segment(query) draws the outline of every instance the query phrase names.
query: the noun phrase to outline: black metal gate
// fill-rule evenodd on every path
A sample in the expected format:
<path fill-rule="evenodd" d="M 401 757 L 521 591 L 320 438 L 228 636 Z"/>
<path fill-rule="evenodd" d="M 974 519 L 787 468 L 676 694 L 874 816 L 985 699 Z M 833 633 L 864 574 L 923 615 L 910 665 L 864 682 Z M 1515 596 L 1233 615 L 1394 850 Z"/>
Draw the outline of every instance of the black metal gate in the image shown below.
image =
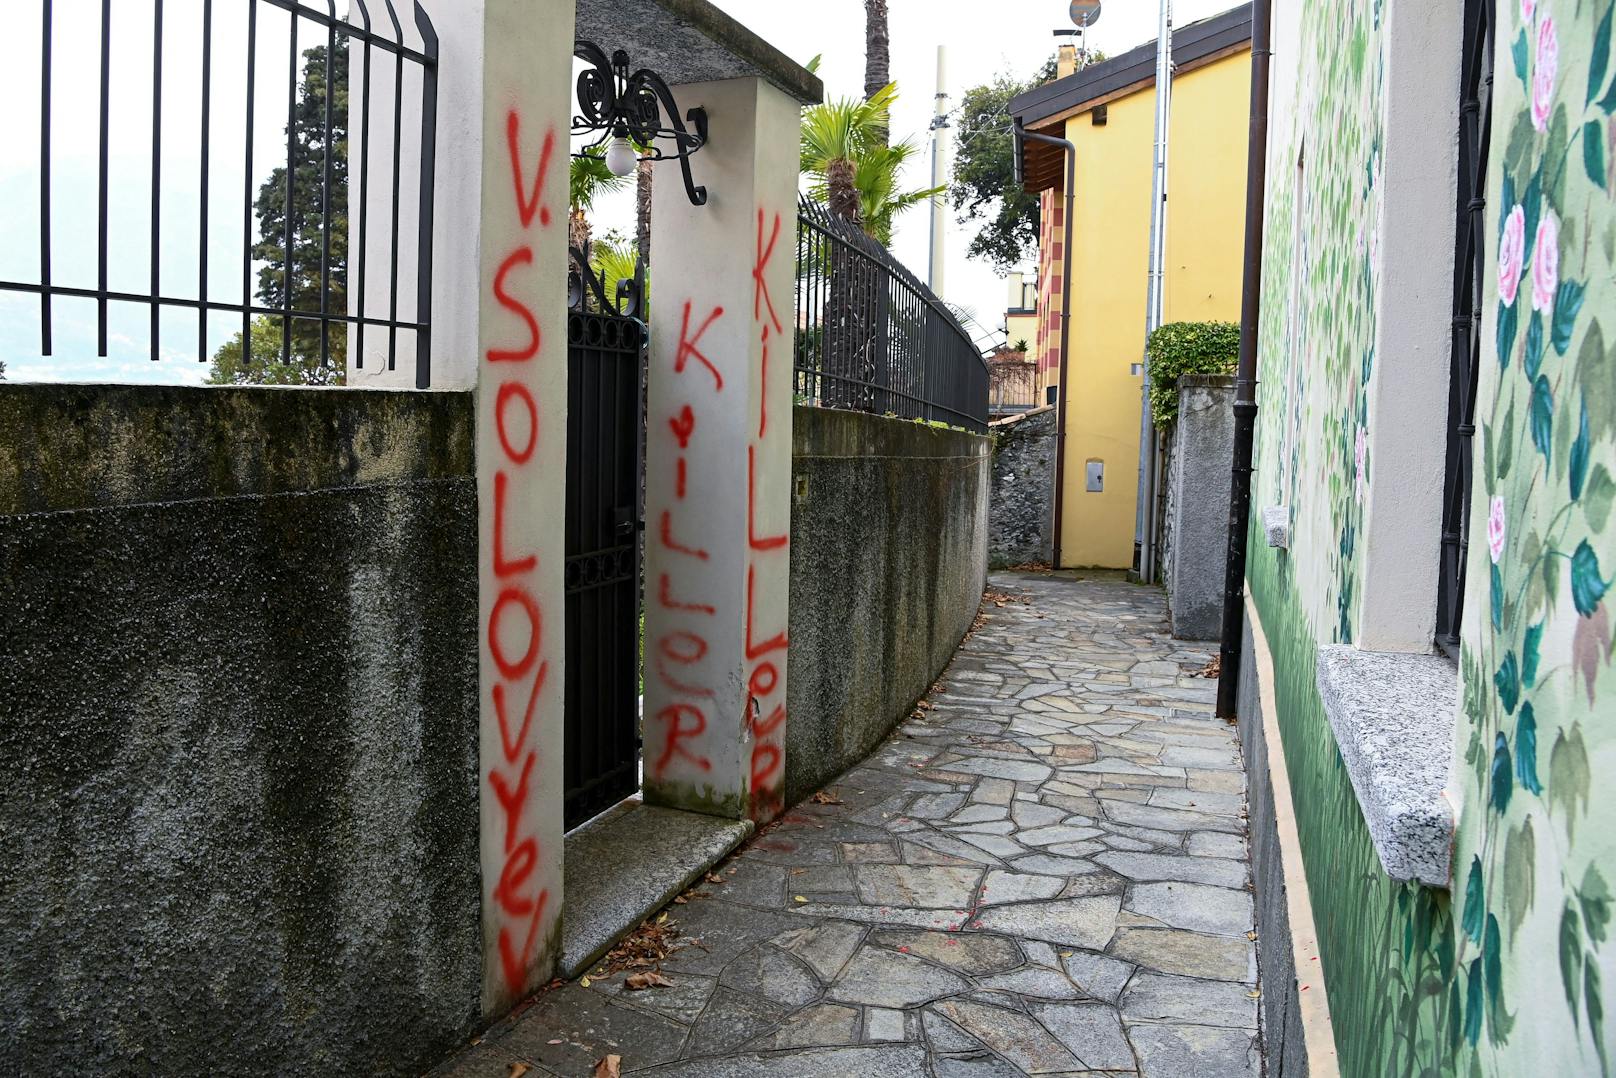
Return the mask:
<path fill-rule="evenodd" d="M 568 323 L 568 412 L 565 592 L 565 825 L 569 830 L 636 791 L 639 785 L 639 676 L 642 357 L 646 339 L 645 326 L 636 317 L 588 308 L 585 291 L 575 280 Z"/>

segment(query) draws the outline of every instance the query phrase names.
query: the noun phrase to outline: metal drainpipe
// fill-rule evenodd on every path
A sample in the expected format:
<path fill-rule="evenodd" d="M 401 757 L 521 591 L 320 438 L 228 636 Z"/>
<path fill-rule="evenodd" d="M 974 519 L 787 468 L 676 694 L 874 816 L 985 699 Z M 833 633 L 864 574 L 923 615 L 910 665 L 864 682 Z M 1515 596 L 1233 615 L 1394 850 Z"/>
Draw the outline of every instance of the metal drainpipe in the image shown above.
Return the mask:
<path fill-rule="evenodd" d="M 1244 579 L 1246 566 L 1255 416 L 1258 409 L 1255 398 L 1262 263 L 1268 122 L 1271 0 L 1254 0 L 1252 12 L 1251 92 L 1240 352 L 1236 376 L 1235 422 L 1223 619 L 1220 652 L 1221 663 L 1216 712 L 1222 718 L 1236 717 L 1244 615 Z"/>
<path fill-rule="evenodd" d="M 1060 569 L 1066 439 L 1067 383 L 1072 276 L 1071 267 L 1074 218 L 1076 152 L 1074 144 L 1066 139 L 1027 130 L 1018 119 L 1015 123 L 1016 144 L 1013 159 L 1014 180 L 1019 186 L 1022 182 L 1022 143 L 1027 139 L 1062 147 L 1066 157 L 1066 180 L 1063 212 L 1064 218 L 1063 256 L 1061 270 L 1063 276 L 1060 342 L 1060 359 L 1056 406 L 1057 411 L 1056 456 L 1053 480 L 1052 569 Z"/>

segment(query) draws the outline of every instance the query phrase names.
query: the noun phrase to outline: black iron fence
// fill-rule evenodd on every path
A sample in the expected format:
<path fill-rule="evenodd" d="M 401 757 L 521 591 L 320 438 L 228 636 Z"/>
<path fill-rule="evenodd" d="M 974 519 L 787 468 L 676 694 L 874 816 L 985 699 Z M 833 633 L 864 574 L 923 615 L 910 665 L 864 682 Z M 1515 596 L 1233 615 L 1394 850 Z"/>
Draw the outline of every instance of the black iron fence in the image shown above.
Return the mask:
<path fill-rule="evenodd" d="M 822 206 L 804 198 L 799 207 L 797 247 L 795 386 L 798 402 L 938 422 L 982 433 L 987 430 L 989 370 L 986 362 L 954 314 L 883 247 L 856 225 L 830 215 Z"/>
<path fill-rule="evenodd" d="M 149 309 L 149 352 L 155 362 L 163 350 L 163 309 L 194 310 L 196 358 L 215 364 L 210 381 L 331 383 L 342 382 L 353 328 L 355 366 L 396 365 L 401 349 L 414 358 L 417 386 L 429 386 L 437 38 L 427 13 L 412 0 L 414 34 L 407 33 L 393 0 L 350 0 L 344 16 L 334 0 L 201 0 L 199 51 L 164 57 L 164 0 L 139 9 L 146 33 L 132 34 L 131 6 L 101 0 L 98 26 L 99 102 L 97 197 L 94 204 L 53 204 L 53 148 L 74 126 L 53 121 L 53 85 L 82 79 L 93 40 L 87 27 L 59 25 L 51 0 L 40 0 L 38 270 L 33 280 L 0 279 L 0 290 L 38 295 L 41 355 L 52 356 L 55 299 L 94 300 L 97 356 L 108 356 L 110 306 L 135 305 Z M 148 248 L 135 250 L 111 240 L 116 186 L 143 179 L 119 173 L 111 152 L 115 109 L 124 122 L 150 99 Z M 58 238 L 94 220 L 96 254 L 93 266 L 65 273 L 52 259 Z M 152 51 L 149 82 L 139 89 L 113 73 L 144 64 L 113 62 L 113 40 L 135 40 Z M 285 125 L 272 154 L 256 154 L 260 122 L 284 107 Z M 200 105 L 182 130 L 164 122 L 174 96 Z M 194 248 L 195 272 L 175 273 L 172 252 Z M 164 185 L 183 183 L 189 212 L 176 213 Z M 356 213 L 349 215 L 350 162 L 355 170 Z M 175 179 L 176 158 L 186 162 L 184 179 Z M 240 317 L 222 328 L 212 314 Z M 350 300 L 349 246 L 356 264 Z M 175 8 L 196 19 L 194 4 Z M 228 172 L 229 191 L 213 180 Z"/>

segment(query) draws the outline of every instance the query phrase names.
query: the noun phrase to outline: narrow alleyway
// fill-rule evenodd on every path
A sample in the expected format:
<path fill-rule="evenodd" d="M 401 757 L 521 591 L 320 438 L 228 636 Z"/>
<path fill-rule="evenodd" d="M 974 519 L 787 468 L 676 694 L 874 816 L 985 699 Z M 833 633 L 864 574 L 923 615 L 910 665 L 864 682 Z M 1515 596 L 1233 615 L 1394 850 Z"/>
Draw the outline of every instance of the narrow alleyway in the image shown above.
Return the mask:
<path fill-rule="evenodd" d="M 1216 682 L 1196 676 L 1211 654 L 1169 638 L 1161 593 L 1116 581 L 1076 581 L 1045 575 L 995 574 L 981 625 L 967 640 L 929 700 L 872 758 L 755 838 L 668 914 L 685 940 L 660 966 L 669 986 L 628 990 L 624 972 L 551 990 L 440 1070 L 444 1076 L 589 1075 L 602 1056 L 620 1054 L 622 1071 L 675 1078 L 797 1078 L 1131 1074 L 1177 1078 L 1258 1075 L 1256 974 L 1244 820 L 1244 782 L 1233 728 L 1211 715 Z"/>

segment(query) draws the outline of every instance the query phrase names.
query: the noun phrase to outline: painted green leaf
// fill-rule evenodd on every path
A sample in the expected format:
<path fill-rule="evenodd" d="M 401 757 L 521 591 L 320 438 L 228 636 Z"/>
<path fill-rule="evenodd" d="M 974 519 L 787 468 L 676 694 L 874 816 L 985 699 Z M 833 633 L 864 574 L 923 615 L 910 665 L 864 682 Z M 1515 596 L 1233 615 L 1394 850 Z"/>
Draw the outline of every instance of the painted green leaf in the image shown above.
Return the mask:
<path fill-rule="evenodd" d="M 1503 588 L 1501 575 L 1498 565 L 1495 563 L 1490 566 L 1490 609 L 1492 624 L 1495 631 L 1500 631 L 1502 627 L 1503 605 Z"/>
<path fill-rule="evenodd" d="M 1554 404 L 1552 388 L 1546 375 L 1539 374 L 1534 382 L 1530 410 L 1530 422 L 1533 442 L 1548 462 L 1552 458 L 1553 412 Z"/>
<path fill-rule="evenodd" d="M 1479 944 L 1481 941 L 1486 911 L 1483 876 L 1479 856 L 1473 855 L 1472 862 L 1467 879 L 1461 925 L 1463 932 L 1475 943 Z"/>
<path fill-rule="evenodd" d="M 1582 141 L 1584 166 L 1589 179 L 1602 191 L 1605 187 L 1604 144 L 1601 135 L 1601 124 L 1597 121 L 1590 121 L 1584 125 Z"/>
<path fill-rule="evenodd" d="M 1535 895 L 1535 834 L 1533 828 L 1532 817 L 1528 814 L 1517 828 L 1511 829 L 1508 835 L 1503 866 L 1503 906 L 1510 922 L 1512 935 L 1518 931 L 1533 903 Z"/>
<path fill-rule="evenodd" d="M 1613 81 L 1611 86 L 1607 90 L 1604 96 L 1598 103 L 1600 109 L 1608 115 L 1616 110 L 1616 81 Z M 1526 110 L 1521 110 L 1525 114 Z"/>
<path fill-rule="evenodd" d="M 1579 614 L 1586 618 L 1592 616 L 1608 588 L 1608 583 L 1602 578 L 1597 556 L 1587 541 L 1583 539 L 1572 556 L 1571 575 L 1571 585 L 1573 602 Z"/>
<path fill-rule="evenodd" d="M 1544 146 L 1545 180 L 1542 191 L 1544 197 L 1551 207 L 1565 205 L 1564 185 L 1570 140 L 1569 122 L 1566 105 L 1563 101 L 1557 104 L 1551 120 Z M 1532 223 L 1532 230 L 1526 233 L 1528 237 L 1535 236 L 1536 222 L 1535 218 Z"/>
<path fill-rule="evenodd" d="M 1508 370 L 1518 327 L 1518 304 L 1506 306 L 1501 303 L 1498 310 L 1497 329 L 1497 351 L 1501 370 Z"/>
<path fill-rule="evenodd" d="M 1539 575 L 1543 585 L 1543 597 L 1551 609 L 1557 604 L 1560 576 L 1557 559 L 1549 558 L 1542 562 Z"/>
<path fill-rule="evenodd" d="M 1568 479 L 1572 501 L 1580 500 L 1588 472 L 1590 449 L 1590 427 L 1585 394 L 1580 405 L 1580 414 L 1577 437 L 1572 444 L 1569 455 L 1569 472 Z"/>
<path fill-rule="evenodd" d="M 1582 883 L 1577 892 L 1587 936 L 1597 945 L 1605 942 L 1612 911 L 1612 895 L 1606 882 L 1596 865 L 1590 864 L 1585 872 Z"/>
<path fill-rule="evenodd" d="M 1616 482 L 1604 464 L 1597 464 L 1593 466 L 1590 478 L 1586 486 L 1583 507 L 1591 529 L 1597 532 L 1602 532 L 1607 524 L 1613 503 L 1616 502 Z"/>
<path fill-rule="evenodd" d="M 1514 651 L 1508 651 L 1494 677 L 1494 683 L 1500 699 L 1507 713 L 1513 714 L 1519 700 L 1520 688 L 1518 660 Z"/>
<path fill-rule="evenodd" d="M 1545 627 L 1545 623 L 1541 621 L 1536 624 L 1528 627 L 1523 636 L 1522 655 L 1522 683 L 1529 688 L 1535 684 L 1540 658 L 1541 642 Z"/>
<path fill-rule="evenodd" d="M 1605 344 L 1603 330 L 1598 320 L 1591 320 L 1579 346 L 1577 361 L 1577 377 L 1587 401 L 1593 438 L 1597 443 L 1616 430 L 1616 370 Z"/>
<path fill-rule="evenodd" d="M 1533 381 L 1538 375 L 1546 346 L 1542 313 L 1534 310 L 1529 318 L 1526 332 L 1523 364 L 1528 381 Z"/>
<path fill-rule="evenodd" d="M 1532 704 L 1528 701 L 1522 703 L 1517 723 L 1515 746 L 1515 775 L 1521 787 L 1534 795 L 1541 795 L 1542 789 L 1537 772 L 1537 727 Z"/>
<path fill-rule="evenodd" d="M 1606 1047 L 1604 1043 L 1602 1027 L 1603 1015 L 1601 981 L 1597 963 L 1591 953 L 1584 962 L 1584 1006 L 1588 1019 L 1591 1037 L 1599 1053 L 1602 1064 L 1606 1063 Z M 1601 1071 L 1607 1070 L 1603 1065 Z"/>
<path fill-rule="evenodd" d="M 1468 973 L 1468 980 L 1466 996 L 1464 1033 L 1465 1037 L 1473 1047 L 1479 1040 L 1482 1024 L 1484 1001 L 1481 959 L 1477 958 L 1471 962 Z"/>
<path fill-rule="evenodd" d="M 1450 1054 L 1456 1052 L 1462 1040 L 1464 1011 L 1460 990 L 1460 978 L 1451 978 L 1448 987 L 1447 1022 L 1448 1038 L 1448 1050 Z"/>
<path fill-rule="evenodd" d="M 1567 902 L 1560 921 L 1558 944 L 1560 970 L 1567 1001 L 1571 1008 L 1574 1022 L 1578 1022 L 1582 952 L 1580 922 L 1575 909 Z"/>
<path fill-rule="evenodd" d="M 1524 234 L 1528 248 L 1527 257 L 1529 261 L 1538 222 L 1542 208 L 1542 175 L 1540 170 L 1533 174 L 1522 193 L 1521 198 L 1524 220 Z M 1532 128 L 1529 120 L 1525 126 L 1529 133 Z"/>
<path fill-rule="evenodd" d="M 1584 284 L 1568 278 L 1561 281 L 1556 291 L 1553 313 L 1552 340 L 1558 354 L 1565 355 L 1570 346 L 1575 327 L 1575 321 L 1582 305 L 1585 289 Z"/>
<path fill-rule="evenodd" d="M 1608 9 L 1597 25 L 1591 53 L 1586 103 L 1592 103 L 1598 95 L 1606 73 L 1611 41 L 1612 21 L 1612 9 Z"/>
<path fill-rule="evenodd" d="M 1501 813 L 1506 813 L 1513 789 L 1511 758 L 1507 740 L 1501 731 L 1496 736 L 1491 772 L 1491 785 L 1490 802 L 1495 810 Z"/>
<path fill-rule="evenodd" d="M 1497 465 L 1498 469 L 1497 473 L 1500 480 L 1507 478 L 1513 461 L 1515 414 L 1514 398 L 1512 395 L 1506 414 L 1499 442 L 1499 449 Z"/>
<path fill-rule="evenodd" d="M 1496 1042 L 1502 1042 L 1508 1037 L 1504 1022 L 1503 979 L 1501 966 L 1502 952 L 1501 935 L 1497 918 L 1490 912 L 1487 916 L 1483 952 L 1484 987 L 1488 1003 L 1488 1023 L 1490 1039 Z"/>
<path fill-rule="evenodd" d="M 1569 735 L 1564 729 L 1557 735 L 1550 759 L 1550 776 L 1547 788 L 1549 802 L 1564 812 L 1567 837 L 1573 840 L 1578 816 L 1588 807 L 1591 772 L 1585 742 L 1578 723 L 1573 723 Z"/>
<path fill-rule="evenodd" d="M 1525 31 L 1521 30 L 1517 35 L 1511 47 L 1512 55 L 1516 74 L 1524 86 L 1527 80 L 1529 50 Z"/>

